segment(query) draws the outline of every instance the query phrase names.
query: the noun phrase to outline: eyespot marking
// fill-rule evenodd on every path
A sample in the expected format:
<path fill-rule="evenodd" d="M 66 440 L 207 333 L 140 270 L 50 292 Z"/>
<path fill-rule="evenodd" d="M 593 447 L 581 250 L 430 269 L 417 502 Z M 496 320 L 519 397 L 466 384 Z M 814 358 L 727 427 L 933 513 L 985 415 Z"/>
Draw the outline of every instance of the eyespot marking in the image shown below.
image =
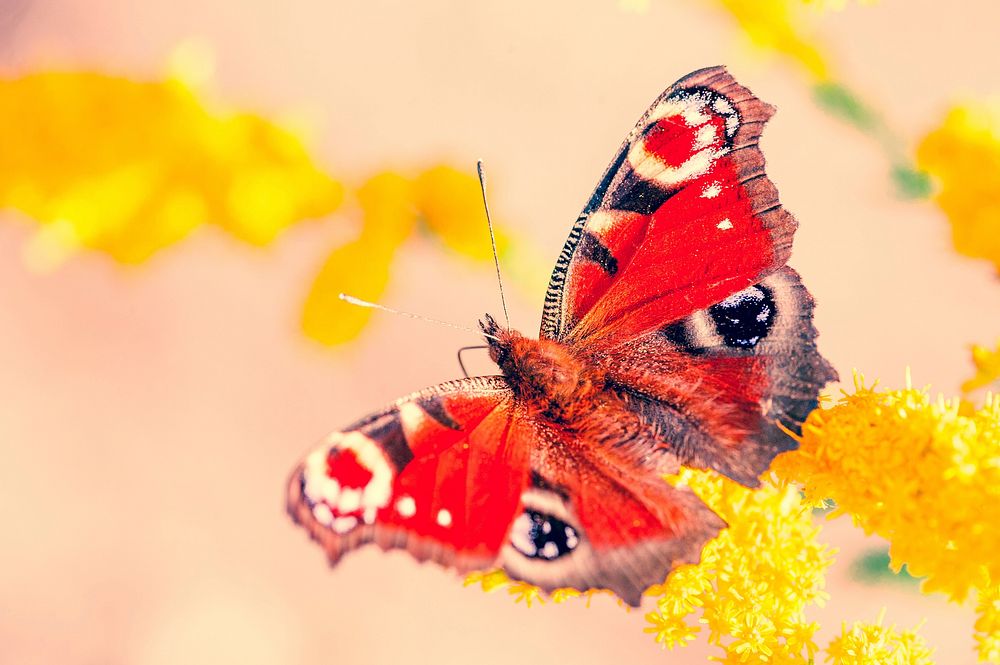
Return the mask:
<path fill-rule="evenodd" d="M 776 310 L 773 295 L 768 287 L 758 284 L 737 293 L 709 308 L 708 312 L 715 326 L 716 332 L 729 347 L 751 348 L 757 345 L 769 332 L 774 322 Z"/>
<path fill-rule="evenodd" d="M 515 521 L 511 529 L 510 542 L 514 549 L 529 558 L 551 561 L 569 554 L 579 545 L 579 536 L 575 528 L 562 520 L 552 515 L 533 510 L 527 508 Z"/>

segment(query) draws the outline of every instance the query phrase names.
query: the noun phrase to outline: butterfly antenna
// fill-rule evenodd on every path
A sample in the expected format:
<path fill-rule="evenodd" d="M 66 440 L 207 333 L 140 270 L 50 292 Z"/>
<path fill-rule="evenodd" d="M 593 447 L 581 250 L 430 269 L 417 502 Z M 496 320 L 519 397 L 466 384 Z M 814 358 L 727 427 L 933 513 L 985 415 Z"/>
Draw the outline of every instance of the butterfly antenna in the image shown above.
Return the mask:
<path fill-rule="evenodd" d="M 349 304 L 378 310 L 448 327 L 483 336 L 494 340 L 499 341 L 497 337 L 477 331 L 472 328 L 404 311 L 398 310 L 375 303 L 360 299 L 344 293 L 339 293 L 339 299 Z"/>
<path fill-rule="evenodd" d="M 477 160 L 477 168 L 490 237 L 492 249 L 504 315 L 507 329 L 510 330 L 510 320 L 504 294 L 496 243 L 495 236 L 492 223 L 487 200 L 484 169 L 482 160 Z"/>

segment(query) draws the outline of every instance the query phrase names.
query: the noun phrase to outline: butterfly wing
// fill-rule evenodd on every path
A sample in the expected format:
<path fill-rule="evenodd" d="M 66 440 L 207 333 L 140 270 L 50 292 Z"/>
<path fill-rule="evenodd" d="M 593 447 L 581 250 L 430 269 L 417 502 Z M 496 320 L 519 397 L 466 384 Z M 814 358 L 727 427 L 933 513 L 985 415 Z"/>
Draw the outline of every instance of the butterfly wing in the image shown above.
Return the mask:
<path fill-rule="evenodd" d="M 541 424 L 542 433 L 532 451 L 532 473 L 507 543 L 501 553 L 500 564 L 511 578 L 525 580 L 548 591 L 558 588 L 609 589 L 630 605 L 638 607 L 643 592 L 652 585 L 662 583 L 670 571 L 680 564 L 698 562 L 703 548 L 726 524 L 688 489 L 670 486 L 660 475 L 638 465 L 615 446 L 595 446 L 589 437 Z M 640 423 L 621 411 L 607 424 L 631 429 Z M 609 397 L 606 403 L 594 405 L 597 412 L 608 406 L 617 413 L 616 399 Z"/>
<path fill-rule="evenodd" d="M 373 541 L 385 549 L 404 548 L 419 560 L 431 560 L 466 571 L 489 566 L 499 552 L 527 481 L 529 441 L 514 427 L 512 391 L 502 377 L 483 377 L 446 383 L 399 400 L 396 404 L 330 436 L 296 468 L 288 485 L 288 513 L 322 545 L 332 564 L 348 551 Z"/>
<path fill-rule="evenodd" d="M 510 576 L 550 590 L 561 587 L 610 589 L 635 606 L 646 587 L 661 582 L 676 564 L 697 561 L 703 546 L 724 524 L 689 490 L 671 487 L 654 474 L 642 473 L 612 450 L 592 449 L 578 436 L 537 417 L 515 397 L 503 377 L 482 377 L 447 383 L 410 396 L 330 437 L 294 470 L 288 486 L 288 511 L 323 547 L 332 563 L 337 563 L 345 553 L 367 543 L 408 550 L 417 560 L 431 560 L 464 572 L 502 566 Z"/>
<path fill-rule="evenodd" d="M 764 173 L 764 159 L 757 145 L 761 129 L 774 110 L 734 80 L 722 67 L 696 71 L 672 85 L 656 100 L 632 130 L 574 226 L 556 264 L 546 296 L 540 336 L 579 343 L 635 339 L 753 285 L 786 263 L 796 223 L 779 205 L 776 189 Z"/>
<path fill-rule="evenodd" d="M 747 486 L 758 486 L 759 478 L 777 454 L 797 447 L 797 442 L 787 432 L 800 433 L 802 422 L 817 405 L 818 391 L 838 375 L 816 349 L 816 330 L 812 322 L 813 301 L 794 270 L 786 266 L 755 285 L 705 309 L 693 313 L 627 345 L 609 349 L 604 359 L 610 386 L 661 442 L 653 453 L 647 449 L 634 453 L 654 460 L 663 452 L 667 465 L 676 457 L 683 465 L 713 469 Z"/>
<path fill-rule="evenodd" d="M 574 227 L 552 274 L 540 334 L 588 350 L 608 370 L 611 388 L 662 442 L 653 452 L 644 443 L 633 455 L 655 462 L 661 453 L 691 466 L 713 469 L 753 486 L 775 455 L 796 445 L 785 429 L 796 431 L 816 402 L 818 391 L 837 375 L 816 350 L 812 300 L 794 271 L 783 267 L 790 251 L 796 220 L 780 206 L 776 189 L 764 173 L 764 158 L 758 146 L 759 135 L 773 111 L 719 67 L 694 72 L 666 90 L 636 124 Z"/>

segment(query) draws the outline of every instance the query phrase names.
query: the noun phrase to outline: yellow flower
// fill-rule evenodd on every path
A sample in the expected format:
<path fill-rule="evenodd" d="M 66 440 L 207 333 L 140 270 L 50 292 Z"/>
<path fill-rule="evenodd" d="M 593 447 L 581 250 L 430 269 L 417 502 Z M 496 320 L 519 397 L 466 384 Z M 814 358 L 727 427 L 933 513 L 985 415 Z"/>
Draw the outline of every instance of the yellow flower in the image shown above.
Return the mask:
<path fill-rule="evenodd" d="M 823 603 L 825 571 L 832 561 L 832 551 L 816 539 L 819 529 L 812 521 L 812 506 L 803 502 L 796 487 L 766 482 L 755 491 L 708 472 L 684 470 L 675 482 L 688 485 L 730 525 L 704 549 L 699 564 L 681 567 L 672 573 L 663 585 L 650 592 L 658 597 L 657 610 L 646 617 L 655 628 L 656 640 L 669 647 L 681 645 L 693 638 L 693 632 L 685 632 L 680 623 L 698 622 L 708 626 L 708 642 L 724 649 L 724 662 L 755 663 L 807 663 L 817 649 L 812 636 L 818 626 L 807 621 L 803 612 L 809 603 Z"/>
<path fill-rule="evenodd" d="M 413 232 L 417 217 L 412 182 L 400 174 L 385 172 L 372 177 L 356 193 L 362 211 L 363 227 L 359 238 L 333 250 L 313 282 L 302 311 L 302 327 L 307 336 L 328 345 L 340 344 L 355 338 L 370 319 L 373 310 L 348 304 L 338 298 L 343 293 L 371 301 L 378 301 L 388 284 L 391 262 L 399 246 Z"/>
<path fill-rule="evenodd" d="M 859 380 L 855 390 L 830 409 L 815 410 L 804 425 L 800 450 L 778 456 L 773 467 L 779 476 L 802 483 L 804 494 L 810 501 L 832 498 L 838 506 L 832 515 L 847 514 L 868 533 L 876 533 L 890 540 L 891 565 L 897 572 L 904 563 L 912 575 L 925 578 L 921 587 L 924 592 L 942 591 L 961 603 L 973 589 L 980 593 L 981 624 L 993 628 L 999 623 L 996 605 L 988 601 L 1000 580 L 1000 522 L 991 508 L 1000 505 L 1000 398 L 989 398 L 982 408 L 961 413 L 959 401 L 931 400 L 925 391 L 911 389 L 880 391 L 864 387 Z M 980 641 L 980 656 L 995 658 L 998 641 L 989 634 Z"/>
<path fill-rule="evenodd" d="M 1000 102 L 956 106 L 949 111 L 941 125 L 922 139 L 917 151 L 918 165 L 938 180 L 939 188 L 935 200 L 950 221 L 954 246 L 958 252 L 971 257 L 988 259 L 1000 273 Z"/>
<path fill-rule="evenodd" d="M 492 262 L 492 250 L 479 182 L 477 176 L 443 165 L 427 168 L 413 177 L 395 172 L 383 172 L 372 177 L 355 193 L 363 217 L 359 238 L 332 251 L 312 285 L 302 313 L 302 328 L 309 337 L 328 345 L 340 344 L 354 339 L 368 321 L 373 311 L 344 303 L 338 297 L 341 292 L 368 300 L 378 300 L 383 294 L 389 282 L 391 264 L 398 249 L 420 226 L 451 251 L 480 262 Z M 502 258 L 510 244 L 507 232 L 502 226 L 495 226 L 498 253 Z"/>
<path fill-rule="evenodd" d="M 1000 584 L 993 584 L 983 589 L 980 589 L 977 610 L 979 617 L 975 625 L 976 633 L 975 637 L 978 647 L 980 659 L 987 662 L 1000 663 Z"/>
<path fill-rule="evenodd" d="M 881 614 L 876 623 L 855 622 L 849 630 L 845 624 L 842 628 L 841 635 L 833 639 L 827 649 L 827 661 L 833 665 L 932 665 L 931 652 L 922 639 L 913 631 L 897 632 L 894 626 L 883 627 Z"/>
<path fill-rule="evenodd" d="M 429 168 L 415 179 L 416 204 L 428 229 L 442 241 L 446 247 L 462 255 L 481 261 L 492 261 L 492 250 L 480 184 L 476 176 L 444 165 Z M 503 257 L 508 247 L 509 240 L 503 228 L 495 228 L 498 256 Z"/>
<path fill-rule="evenodd" d="M 976 371 L 976 375 L 963 383 L 961 387 L 962 391 L 966 393 L 974 391 L 1000 381 L 1000 340 L 998 340 L 996 349 L 992 350 L 985 346 L 975 345 L 972 349 L 972 358 Z"/>
<path fill-rule="evenodd" d="M 825 10 L 840 10 L 846 7 L 848 0 L 802 0 L 803 3 L 807 5 L 812 5 Z M 874 4 L 879 0 L 859 0 L 859 4 L 868 5 Z"/>
<path fill-rule="evenodd" d="M 790 58 L 801 66 L 815 79 L 820 81 L 827 80 L 830 76 L 830 70 L 826 59 L 819 48 L 813 45 L 811 36 L 800 14 L 802 10 L 801 4 L 792 0 L 713 0 L 732 15 L 754 45 L 760 48 L 777 52 Z"/>
<path fill-rule="evenodd" d="M 704 548 L 700 564 L 682 566 L 670 574 L 665 583 L 647 591 L 647 595 L 657 597 L 657 609 L 647 614 L 645 631 L 665 647 L 685 646 L 701 632 L 700 623 L 708 626 L 707 641 L 724 649 L 724 662 L 757 663 L 773 662 L 806 664 L 817 650 L 812 638 L 817 626 L 805 620 L 804 611 L 807 604 L 824 601 L 824 572 L 831 562 L 831 550 L 815 539 L 818 529 L 812 521 L 811 506 L 802 502 L 797 488 L 765 482 L 760 489 L 752 490 L 710 472 L 684 470 L 670 482 L 689 486 L 730 525 Z M 501 572 L 471 575 L 466 583 L 481 584 L 486 591 L 503 586 L 495 582 L 506 579 Z M 601 591 L 558 590 L 551 595 L 557 602 L 582 595 L 589 597 Z M 512 593 L 525 594 L 526 584 L 508 582 Z M 530 599 L 542 599 L 536 593 Z"/>
<path fill-rule="evenodd" d="M 76 248 L 97 249 L 124 263 L 140 263 L 160 249 L 181 239 L 204 222 L 219 225 L 243 240 L 257 244 L 269 243 L 281 230 L 302 219 L 327 215 L 341 203 L 342 187 L 317 168 L 298 137 L 257 115 L 212 113 L 187 84 L 176 79 L 148 83 L 92 72 L 41 72 L 0 83 L 0 207 L 15 208 L 44 226 L 26 253 L 30 265 L 49 268 Z"/>

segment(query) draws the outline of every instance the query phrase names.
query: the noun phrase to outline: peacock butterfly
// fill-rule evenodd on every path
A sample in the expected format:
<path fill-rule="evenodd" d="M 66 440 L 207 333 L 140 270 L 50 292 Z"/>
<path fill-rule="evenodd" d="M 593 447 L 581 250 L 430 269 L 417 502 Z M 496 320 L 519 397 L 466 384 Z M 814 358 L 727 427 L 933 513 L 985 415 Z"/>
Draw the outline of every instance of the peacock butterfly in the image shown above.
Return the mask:
<path fill-rule="evenodd" d="M 811 297 L 787 263 L 797 222 L 780 206 L 776 189 L 766 175 L 758 139 L 774 109 L 756 98 L 722 67 L 694 71 L 666 90 L 636 123 L 574 225 L 550 277 L 538 340 L 502 327 L 488 314 L 480 324 L 501 375 L 455 380 L 414 393 L 328 437 L 294 469 L 288 487 L 288 512 L 323 547 L 332 564 L 352 549 L 371 542 L 466 572 L 499 567 L 512 577 L 550 590 L 561 587 L 610 589 L 632 606 L 678 564 L 698 561 L 701 550 L 726 524 L 689 490 L 670 486 L 661 477 L 682 465 L 715 471 L 752 488 L 777 454 L 797 446 L 793 436 L 817 402 L 818 391 L 837 374 L 816 349 Z"/>

